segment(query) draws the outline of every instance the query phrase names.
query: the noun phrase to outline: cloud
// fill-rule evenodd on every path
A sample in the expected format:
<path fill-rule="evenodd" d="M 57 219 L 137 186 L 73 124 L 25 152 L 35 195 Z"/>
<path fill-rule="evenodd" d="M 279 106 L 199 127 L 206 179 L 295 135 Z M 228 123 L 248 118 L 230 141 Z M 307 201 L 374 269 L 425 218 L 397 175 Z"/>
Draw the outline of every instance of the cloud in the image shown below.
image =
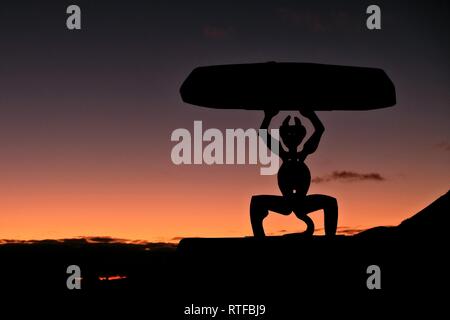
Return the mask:
<path fill-rule="evenodd" d="M 343 11 L 335 12 L 322 12 L 311 10 L 297 10 L 290 8 L 279 8 L 277 13 L 281 20 L 286 22 L 291 25 L 304 29 L 308 31 L 317 32 L 322 32 L 332 30 L 338 28 L 342 28 L 347 26 L 349 22 L 349 14 Z"/>
<path fill-rule="evenodd" d="M 351 182 L 362 181 L 376 181 L 381 182 L 387 180 L 383 176 L 378 173 L 359 173 L 351 171 L 347 171 L 334 171 L 330 174 L 323 176 L 316 177 L 311 181 L 314 183 L 321 183 L 333 181 Z"/>
<path fill-rule="evenodd" d="M 442 142 L 435 144 L 435 147 L 438 149 L 445 151 L 450 152 L 450 143 L 448 142 Z"/>
<path fill-rule="evenodd" d="M 353 228 L 345 227 L 341 227 L 337 229 L 337 234 L 344 235 L 354 235 L 366 230 L 365 228 Z"/>
<path fill-rule="evenodd" d="M 302 12 L 298 12 L 294 10 L 286 8 L 281 8 L 277 11 L 282 20 L 286 21 L 293 25 L 297 25 L 303 27 L 308 30 L 312 31 L 316 31 L 316 32 L 325 30 L 325 26 L 323 22 L 323 18 L 317 13 L 312 12 L 308 11 Z"/>
<path fill-rule="evenodd" d="M 105 236 L 97 236 L 95 237 L 87 237 L 83 238 L 85 239 L 90 243 L 122 243 L 127 242 L 127 240 L 118 238 L 114 238 Z"/>
<path fill-rule="evenodd" d="M 283 229 L 282 229 L 280 230 L 266 233 L 267 236 L 277 236 L 284 235 L 289 232 L 287 231 L 289 230 Z"/>
<path fill-rule="evenodd" d="M 215 40 L 222 39 L 223 39 L 227 37 L 232 33 L 233 29 L 234 28 L 227 27 L 223 27 L 213 26 L 207 25 L 209 26 L 204 26 L 202 32 L 204 37 Z"/>
<path fill-rule="evenodd" d="M 86 245 L 87 246 L 95 246 L 100 245 L 132 247 L 148 251 L 171 250 L 176 249 L 176 244 L 161 242 L 149 242 L 142 240 L 131 240 L 109 237 L 83 237 L 59 239 L 30 240 L 20 240 L 0 239 L 0 245 L 58 245 L 75 246 L 77 247 Z"/>
<path fill-rule="evenodd" d="M 340 235 L 347 235 L 349 236 L 357 234 L 366 230 L 368 229 L 366 228 L 351 227 L 345 226 L 341 226 L 337 227 L 337 234 Z M 316 228 L 316 232 L 324 231 L 324 228 Z"/>

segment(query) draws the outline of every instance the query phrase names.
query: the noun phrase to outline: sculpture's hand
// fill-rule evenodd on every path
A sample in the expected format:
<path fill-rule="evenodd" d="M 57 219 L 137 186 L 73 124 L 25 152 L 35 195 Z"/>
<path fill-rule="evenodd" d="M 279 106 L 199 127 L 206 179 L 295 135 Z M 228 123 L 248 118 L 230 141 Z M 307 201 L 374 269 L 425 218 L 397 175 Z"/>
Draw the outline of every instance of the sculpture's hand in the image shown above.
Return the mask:
<path fill-rule="evenodd" d="M 301 108 L 300 110 L 299 108 L 299 113 L 304 117 L 310 119 L 316 116 L 314 111 L 310 109 L 306 108 Z"/>
<path fill-rule="evenodd" d="M 279 110 L 270 109 L 268 110 L 264 110 L 265 115 L 265 119 L 271 119 L 276 116 L 279 112 Z"/>

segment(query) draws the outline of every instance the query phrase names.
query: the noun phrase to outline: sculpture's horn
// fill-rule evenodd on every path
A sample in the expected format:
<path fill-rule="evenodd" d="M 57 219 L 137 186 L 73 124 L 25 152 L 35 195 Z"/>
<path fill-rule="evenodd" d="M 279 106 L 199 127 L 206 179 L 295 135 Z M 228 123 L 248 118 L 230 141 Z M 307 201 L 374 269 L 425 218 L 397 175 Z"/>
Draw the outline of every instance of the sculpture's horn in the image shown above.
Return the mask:
<path fill-rule="evenodd" d="M 291 116 L 287 116 L 284 121 L 283 120 L 282 126 L 289 126 L 289 124 Z"/>

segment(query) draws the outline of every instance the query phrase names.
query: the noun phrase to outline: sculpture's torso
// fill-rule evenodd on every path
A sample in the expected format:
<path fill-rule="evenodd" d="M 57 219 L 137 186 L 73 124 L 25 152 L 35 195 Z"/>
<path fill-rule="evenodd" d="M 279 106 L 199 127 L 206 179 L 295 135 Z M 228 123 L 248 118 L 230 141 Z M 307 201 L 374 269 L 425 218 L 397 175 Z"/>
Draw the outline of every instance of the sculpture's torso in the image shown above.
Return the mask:
<path fill-rule="evenodd" d="M 280 190 L 284 196 L 305 197 L 308 191 L 310 185 L 311 179 L 310 171 L 306 165 L 302 160 L 297 157 L 283 159 L 283 163 L 280 168 L 278 172 L 278 183 Z"/>

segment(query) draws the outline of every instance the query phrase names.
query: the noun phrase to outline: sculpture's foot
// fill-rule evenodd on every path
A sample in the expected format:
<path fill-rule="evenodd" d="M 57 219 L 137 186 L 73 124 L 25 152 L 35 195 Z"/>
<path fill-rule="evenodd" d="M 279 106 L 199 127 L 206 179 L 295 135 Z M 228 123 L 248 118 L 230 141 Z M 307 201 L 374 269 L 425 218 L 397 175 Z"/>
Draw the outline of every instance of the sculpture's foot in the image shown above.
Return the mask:
<path fill-rule="evenodd" d="M 306 236 L 312 237 L 314 232 L 315 228 L 314 224 L 312 220 L 309 216 L 305 215 L 298 215 L 297 217 L 301 220 L 307 225 L 307 229 L 302 233 L 305 237 Z"/>

